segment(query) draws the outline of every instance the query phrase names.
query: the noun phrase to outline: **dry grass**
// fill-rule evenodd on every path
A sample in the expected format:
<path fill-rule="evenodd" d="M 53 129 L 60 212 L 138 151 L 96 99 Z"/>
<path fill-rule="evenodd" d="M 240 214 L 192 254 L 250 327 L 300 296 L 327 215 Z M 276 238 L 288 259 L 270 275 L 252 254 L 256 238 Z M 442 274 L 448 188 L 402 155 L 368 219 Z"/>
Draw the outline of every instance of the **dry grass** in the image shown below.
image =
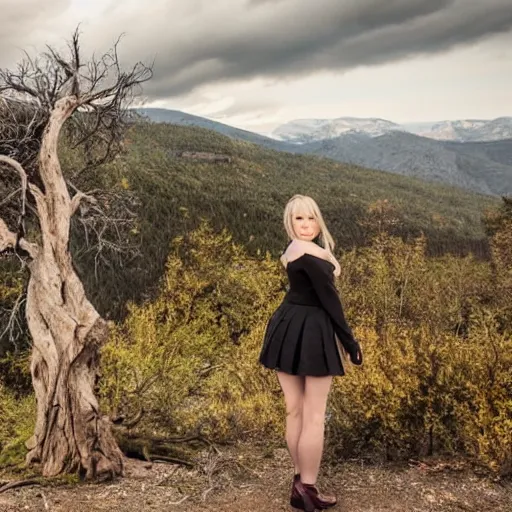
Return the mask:
<path fill-rule="evenodd" d="M 0 494 L 0 511 L 5 512 L 23 511 L 80 512 L 99 511 L 122 512 L 169 511 L 177 510 L 194 512 L 220 510 L 227 512 L 289 511 L 288 496 L 292 473 L 287 450 L 280 448 L 267 452 L 243 445 L 232 448 L 223 448 L 220 453 L 205 451 L 198 456 L 196 469 L 126 459 L 126 477 L 110 483 L 23 487 Z M 319 479 L 320 487 L 337 492 L 339 505 L 332 510 L 349 510 L 353 512 L 379 512 L 384 511 L 417 512 L 512 512 L 512 482 L 496 482 L 485 475 L 479 475 L 464 461 L 444 461 L 437 459 L 398 465 L 370 464 L 362 460 L 348 461 L 335 468 L 324 468 Z M 3 482 L 16 477 L 3 474 L 0 478 Z"/>

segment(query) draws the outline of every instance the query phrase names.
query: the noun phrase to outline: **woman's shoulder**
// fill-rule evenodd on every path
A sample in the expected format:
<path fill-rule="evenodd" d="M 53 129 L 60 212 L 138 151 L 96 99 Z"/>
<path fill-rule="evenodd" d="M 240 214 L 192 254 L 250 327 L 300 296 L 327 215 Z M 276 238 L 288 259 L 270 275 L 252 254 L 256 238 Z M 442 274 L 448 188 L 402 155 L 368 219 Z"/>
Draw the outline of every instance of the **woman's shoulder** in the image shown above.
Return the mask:
<path fill-rule="evenodd" d="M 313 256 L 314 257 L 329 261 L 329 253 L 324 249 L 313 242 L 301 240 L 292 240 L 283 255 L 282 260 L 284 259 L 286 263 L 290 263 L 303 257 Z"/>

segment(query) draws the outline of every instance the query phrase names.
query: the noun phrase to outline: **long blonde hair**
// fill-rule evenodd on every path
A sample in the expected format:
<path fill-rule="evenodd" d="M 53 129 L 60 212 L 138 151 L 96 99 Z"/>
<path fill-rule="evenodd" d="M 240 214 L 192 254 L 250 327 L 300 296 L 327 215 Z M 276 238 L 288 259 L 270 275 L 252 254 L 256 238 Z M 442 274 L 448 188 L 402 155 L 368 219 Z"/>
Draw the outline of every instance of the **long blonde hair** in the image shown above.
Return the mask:
<path fill-rule="evenodd" d="M 296 193 L 288 202 L 285 207 L 283 219 L 285 228 L 289 238 L 292 240 L 297 239 L 297 236 L 293 229 L 292 218 L 295 213 L 299 211 L 303 212 L 308 215 L 312 215 L 317 221 L 320 228 L 319 241 L 321 246 L 326 249 L 332 256 L 335 244 L 333 238 L 328 230 L 320 210 L 315 200 L 308 196 L 297 194 Z"/>

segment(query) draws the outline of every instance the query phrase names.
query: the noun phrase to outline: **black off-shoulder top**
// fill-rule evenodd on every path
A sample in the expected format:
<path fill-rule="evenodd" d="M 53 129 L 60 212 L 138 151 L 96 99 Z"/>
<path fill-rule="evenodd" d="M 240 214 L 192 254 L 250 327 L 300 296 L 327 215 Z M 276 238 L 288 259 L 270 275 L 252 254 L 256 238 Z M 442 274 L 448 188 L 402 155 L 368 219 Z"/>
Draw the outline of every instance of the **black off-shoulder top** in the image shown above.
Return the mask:
<path fill-rule="evenodd" d="M 333 324 L 334 330 L 342 345 L 348 353 L 353 364 L 362 365 L 363 358 L 360 346 L 346 320 L 340 298 L 334 282 L 334 265 L 329 261 L 317 256 L 306 253 L 288 263 L 286 268 L 290 284 L 290 288 L 285 299 L 291 303 L 317 305 L 323 307 L 328 314 Z"/>

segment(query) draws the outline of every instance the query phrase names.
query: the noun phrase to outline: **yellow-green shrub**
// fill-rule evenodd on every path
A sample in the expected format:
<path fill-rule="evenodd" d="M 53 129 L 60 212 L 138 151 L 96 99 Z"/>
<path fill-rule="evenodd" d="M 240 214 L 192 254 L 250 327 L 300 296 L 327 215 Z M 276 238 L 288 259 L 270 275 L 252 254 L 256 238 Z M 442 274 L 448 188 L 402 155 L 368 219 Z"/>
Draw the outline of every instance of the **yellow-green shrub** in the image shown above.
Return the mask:
<path fill-rule="evenodd" d="M 378 449 L 388 456 L 462 451 L 474 455 L 488 464 L 505 472 L 509 471 L 512 458 L 512 414 L 510 365 L 512 357 L 512 342 L 509 329 L 500 328 L 499 318 L 503 298 L 492 293 L 492 267 L 469 256 L 465 258 L 446 257 L 433 259 L 426 258 L 423 238 L 409 244 L 384 234 L 379 234 L 370 248 L 345 254 L 342 259 L 343 273 L 340 284 L 349 305 L 347 309 L 357 337 L 361 338 L 366 357 L 364 366 L 355 370 L 345 379 L 335 381 L 331 401 L 331 416 L 328 424 L 329 438 L 335 454 L 359 452 L 369 447 Z"/>
<path fill-rule="evenodd" d="M 510 472 L 512 417 L 510 365 L 512 354 L 509 326 L 503 326 L 501 298 L 492 293 L 495 267 L 471 257 L 427 258 L 425 238 L 421 237 L 408 243 L 380 232 L 369 247 L 348 252 L 341 256 L 342 277 L 338 280 L 346 315 L 365 351 L 365 365 L 352 369 L 346 377 L 335 379 L 327 413 L 328 456 L 335 457 L 366 452 L 379 453 L 391 458 L 436 453 L 464 452 L 505 473 Z M 114 412 L 134 415 L 142 405 L 146 412 L 139 427 L 166 432 L 189 431 L 200 426 L 215 439 L 282 440 L 285 414 L 283 398 L 274 374 L 258 365 L 258 358 L 266 323 L 284 294 L 284 274 L 278 263 L 268 258 L 251 258 L 224 232 L 216 235 L 205 223 L 198 230 L 174 242 L 164 278 L 156 298 L 140 306 L 131 305 L 128 319 L 117 327 L 103 354 L 102 400 Z"/>
<path fill-rule="evenodd" d="M 271 376 L 255 366 L 255 353 L 264 323 L 274 307 L 283 285 L 283 275 L 278 272 L 276 263 L 267 256 L 261 259 L 249 258 L 241 247 L 232 243 L 230 235 L 225 232 L 216 235 L 205 223 L 189 236 L 174 241 L 157 298 L 140 306 L 131 305 L 127 320 L 115 329 L 112 338 L 103 351 L 101 393 L 103 404 L 116 414 L 135 414 L 142 405 L 146 412 L 142 426 L 172 431 L 189 430 L 201 425 L 218 437 L 233 433 L 233 414 L 241 403 L 247 415 L 258 414 L 262 403 L 267 403 L 268 380 Z M 249 394 L 243 392 L 243 380 L 256 372 L 256 367 L 258 371 Z M 244 414 L 238 416 L 237 429 L 251 423 Z M 246 348 L 249 339 L 255 340 L 252 349 Z M 255 393 L 258 388 L 264 390 L 258 398 Z"/>
<path fill-rule="evenodd" d="M 22 397 L 17 396 L 0 383 L 0 467 L 7 465 L 23 462 L 25 455 L 27 451 L 24 444 L 27 439 L 32 435 L 35 423 L 36 408 L 34 395 L 30 395 Z"/>

